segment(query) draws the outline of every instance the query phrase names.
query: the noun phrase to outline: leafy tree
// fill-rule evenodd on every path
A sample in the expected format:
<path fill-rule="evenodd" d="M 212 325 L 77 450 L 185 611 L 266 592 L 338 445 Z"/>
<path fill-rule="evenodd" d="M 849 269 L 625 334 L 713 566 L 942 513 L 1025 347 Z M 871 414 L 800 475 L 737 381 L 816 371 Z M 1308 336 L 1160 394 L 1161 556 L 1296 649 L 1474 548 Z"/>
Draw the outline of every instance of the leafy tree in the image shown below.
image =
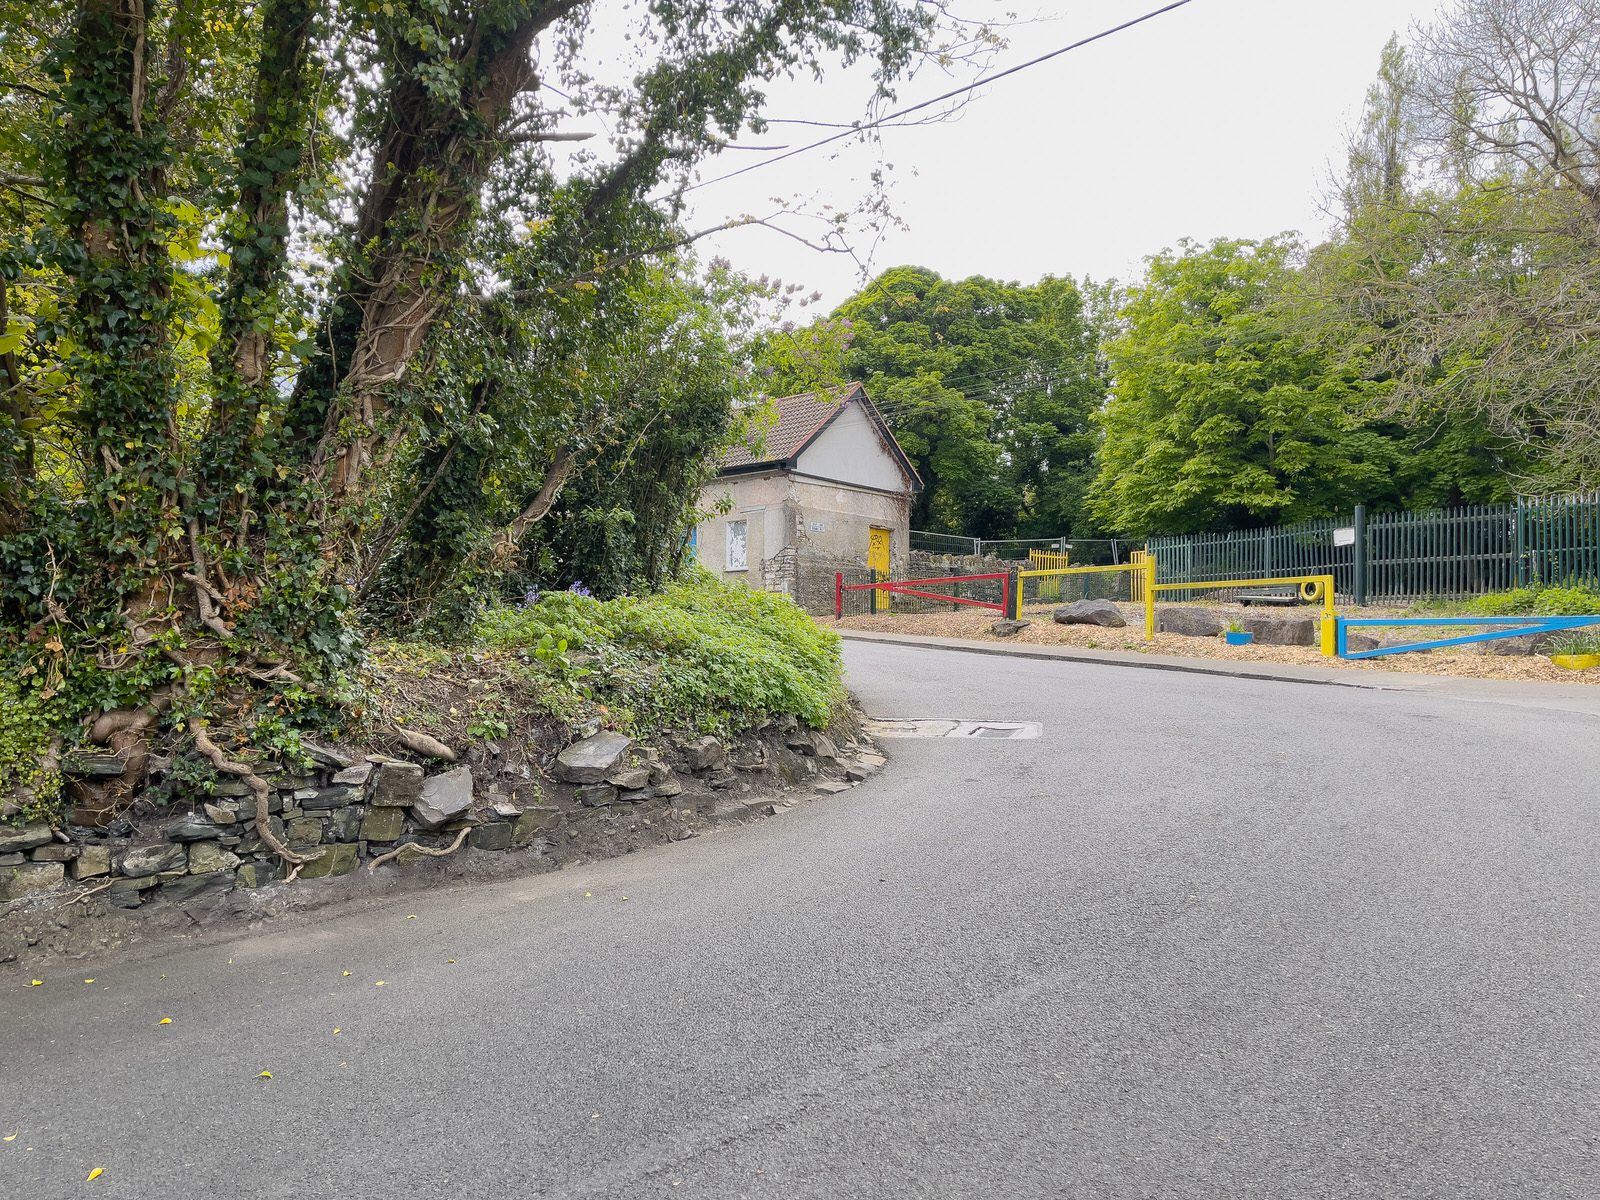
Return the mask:
<path fill-rule="evenodd" d="M 1360 414 L 1373 385 L 1293 333 L 1283 299 L 1292 284 L 1298 247 L 1290 238 L 1261 241 L 1218 241 L 1204 247 L 1185 242 L 1181 254 L 1151 258 L 1146 281 L 1132 292 L 1122 315 L 1124 330 L 1107 346 L 1115 385 L 1100 418 L 1104 436 L 1089 506 L 1108 528 L 1131 535 L 1186 532 L 1297 520 L 1347 509 L 1383 489 L 1400 458 L 1396 444 L 1363 425 Z"/>
<path fill-rule="evenodd" d="M 639 72 L 625 87 L 595 82 L 580 61 L 599 7 L 588 0 L 401 0 L 362 8 L 277 0 L 246 8 L 149 0 L 47 0 L 24 11 L 6 0 L 0 76 L 33 89 L 0 108 L 0 186 L 21 218 L 0 229 L 0 272 L 16 302 L 0 343 L 0 623 L 6 673 L 26 680 L 25 705 L 51 705 L 51 729 L 125 753 L 119 796 L 137 786 L 157 730 L 180 727 L 212 762 L 266 796 L 262 781 L 207 731 L 223 718 L 262 750 L 292 747 L 292 725 L 326 715 L 338 673 L 359 647 L 349 607 L 394 523 L 419 501 L 414 467 L 441 438 L 435 371 L 455 372 L 446 329 L 481 320 L 496 333 L 494 263 L 516 227 L 549 220 L 535 277 L 523 280 L 517 302 L 548 313 L 597 300 L 607 271 L 681 243 L 671 207 L 648 200 L 757 117 L 766 80 L 864 61 L 884 87 L 939 39 L 942 7 L 905 0 L 796 0 L 784 3 L 648 0 L 633 9 Z M 607 114 L 615 145 L 559 164 L 549 150 L 568 114 Z M 505 494 L 533 485 L 531 449 Z M 500 533 L 513 555 L 527 526 L 514 518 Z M 576 323 L 550 320 L 568 338 Z"/>

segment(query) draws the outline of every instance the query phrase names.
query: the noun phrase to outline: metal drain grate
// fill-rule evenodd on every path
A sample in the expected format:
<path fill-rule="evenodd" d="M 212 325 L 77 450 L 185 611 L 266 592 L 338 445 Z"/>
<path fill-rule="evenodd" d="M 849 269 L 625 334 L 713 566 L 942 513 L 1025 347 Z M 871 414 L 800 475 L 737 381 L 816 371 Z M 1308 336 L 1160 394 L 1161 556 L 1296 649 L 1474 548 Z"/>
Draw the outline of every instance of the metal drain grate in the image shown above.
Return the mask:
<path fill-rule="evenodd" d="M 1002 740 L 1031 740 L 1041 736 L 1042 726 L 1036 722 L 967 721 L 927 718 L 876 719 L 868 718 L 867 731 L 875 737 L 892 738 L 940 738 Z"/>

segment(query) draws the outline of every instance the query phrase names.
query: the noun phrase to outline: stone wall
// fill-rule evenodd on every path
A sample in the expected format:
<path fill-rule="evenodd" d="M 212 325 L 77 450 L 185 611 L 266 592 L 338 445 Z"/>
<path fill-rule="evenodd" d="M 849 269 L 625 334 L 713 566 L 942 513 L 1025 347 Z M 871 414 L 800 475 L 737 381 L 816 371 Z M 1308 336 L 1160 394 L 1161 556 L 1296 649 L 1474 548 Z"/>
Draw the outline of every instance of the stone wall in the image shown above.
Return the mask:
<path fill-rule="evenodd" d="M 563 846 L 580 858 L 605 854 L 606 835 L 621 826 L 663 841 L 691 835 L 701 825 L 772 809 L 776 797 L 793 790 L 841 790 L 875 770 L 883 761 L 849 723 L 828 733 L 803 729 L 791 717 L 729 741 L 687 736 L 647 745 L 596 727 L 579 728 L 560 752 L 513 757 L 484 742 L 451 763 L 323 747 L 311 748 L 316 766 L 304 771 L 270 773 L 269 827 L 291 850 L 310 857 L 293 884 L 348 875 L 364 863 L 387 872 L 445 855 L 526 853 L 537 857 Z M 286 866 L 265 844 L 256 825 L 256 801 L 241 782 L 224 777 L 201 796 L 162 808 L 147 800 L 101 829 L 71 824 L 0 824 L 0 963 L 17 956 L 16 942 L 7 950 L 5 918 L 46 903 L 87 913 L 95 904 L 131 910 L 162 902 L 182 905 L 208 895 L 243 889 L 285 888 Z M 68 768 L 86 776 L 111 767 L 92 758 Z"/>

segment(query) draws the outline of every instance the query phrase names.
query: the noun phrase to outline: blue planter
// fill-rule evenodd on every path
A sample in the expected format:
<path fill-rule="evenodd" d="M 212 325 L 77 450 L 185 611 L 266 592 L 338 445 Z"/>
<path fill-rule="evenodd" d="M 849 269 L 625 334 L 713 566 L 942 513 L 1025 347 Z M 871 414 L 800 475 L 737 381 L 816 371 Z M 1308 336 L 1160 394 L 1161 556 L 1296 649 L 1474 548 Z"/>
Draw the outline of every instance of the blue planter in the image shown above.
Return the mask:
<path fill-rule="evenodd" d="M 1224 633 L 1225 644 L 1236 646 L 1246 645 L 1252 643 L 1255 636 L 1253 632 L 1235 632 L 1229 631 Z"/>

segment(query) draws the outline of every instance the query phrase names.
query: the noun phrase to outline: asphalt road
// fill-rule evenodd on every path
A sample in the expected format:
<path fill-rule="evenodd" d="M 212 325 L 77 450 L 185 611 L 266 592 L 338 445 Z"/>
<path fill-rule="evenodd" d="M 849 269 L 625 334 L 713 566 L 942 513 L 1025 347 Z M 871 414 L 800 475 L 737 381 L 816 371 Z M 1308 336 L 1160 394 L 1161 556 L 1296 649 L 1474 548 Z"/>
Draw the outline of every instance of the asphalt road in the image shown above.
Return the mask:
<path fill-rule="evenodd" d="M 0 1137 L 0 1196 L 9 1197 L 783 1197 L 1592 1197 L 1600 1194 L 1600 874 L 1600 721 L 1581 714 L 1426 696 L 851 644 L 851 679 L 872 714 L 1042 721 L 1038 741 L 897 741 L 885 776 L 762 823 L 583 869 L 417 897 L 298 933 L 261 936 L 131 964 L 56 969 L 38 989 L 0 980 Z"/>

